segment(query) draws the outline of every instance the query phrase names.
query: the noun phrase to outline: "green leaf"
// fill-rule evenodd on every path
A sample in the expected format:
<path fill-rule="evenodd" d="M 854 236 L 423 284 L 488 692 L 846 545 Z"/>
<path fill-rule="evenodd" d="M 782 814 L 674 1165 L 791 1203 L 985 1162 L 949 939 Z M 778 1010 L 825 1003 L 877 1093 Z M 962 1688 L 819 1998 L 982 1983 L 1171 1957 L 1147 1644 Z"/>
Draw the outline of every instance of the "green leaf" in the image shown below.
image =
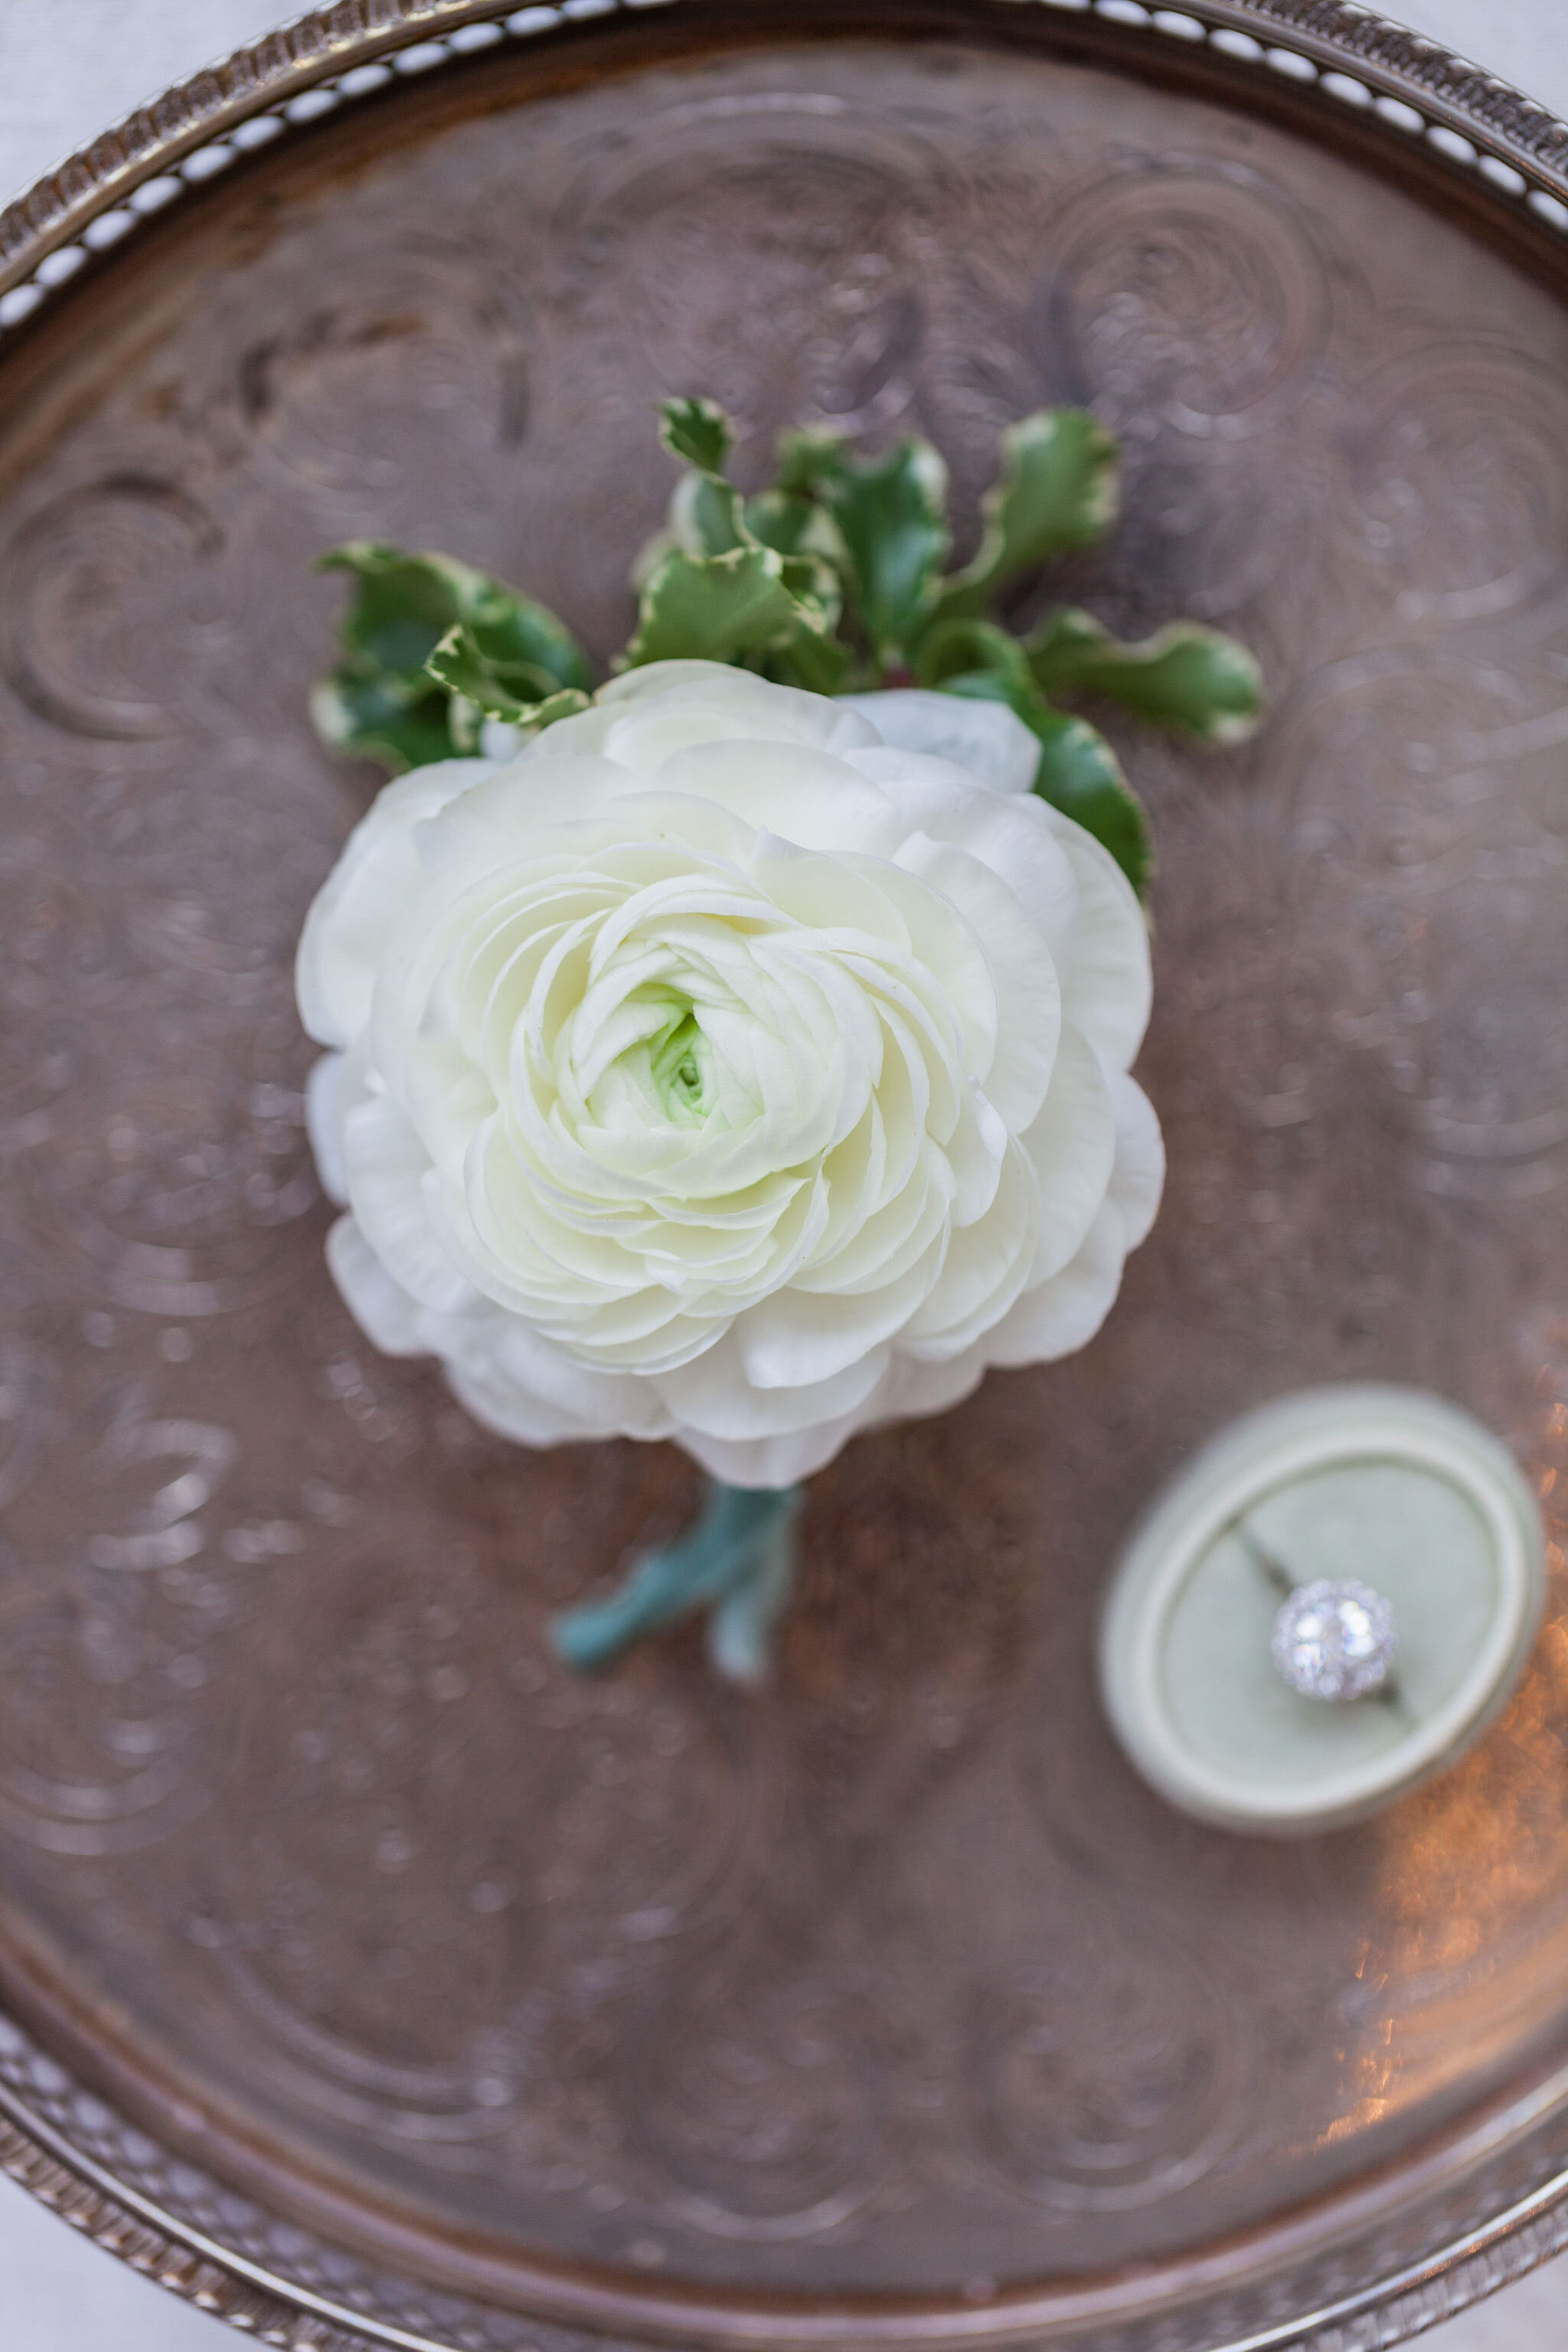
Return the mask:
<path fill-rule="evenodd" d="M 814 554 L 837 566 L 847 561 L 840 533 L 828 512 L 811 497 L 773 488 L 746 500 L 742 515 L 746 530 L 757 543 L 771 547 L 783 555 Z"/>
<path fill-rule="evenodd" d="M 394 675 L 415 676 L 452 622 L 471 607 L 488 584 L 485 575 L 442 555 L 414 554 L 377 541 L 353 541 L 330 551 L 317 562 L 317 571 L 342 570 L 353 574 L 359 584 L 339 624 L 339 638 L 347 653 Z"/>
<path fill-rule="evenodd" d="M 753 542 L 743 502 L 731 485 L 717 478 L 689 470 L 680 475 L 672 492 L 664 525 L 645 542 L 631 566 L 630 585 L 638 596 L 668 554 L 679 551 L 697 557 L 725 552 Z"/>
<path fill-rule="evenodd" d="M 1041 764 L 1034 785 L 1037 793 L 1085 828 L 1110 852 L 1141 898 L 1146 895 L 1153 863 L 1149 823 L 1143 804 L 1131 789 L 1109 742 L 1086 721 L 1041 705 L 1033 714 L 1021 713 L 1042 741 Z"/>
<path fill-rule="evenodd" d="M 592 706 L 592 697 L 577 688 L 565 688 L 545 698 L 529 710 L 518 723 L 536 734 L 559 720 L 577 714 Z"/>
<path fill-rule="evenodd" d="M 1146 813 L 1127 781 L 1111 747 L 1088 722 L 1051 709 L 1032 684 L 988 669 L 946 677 L 942 690 L 973 698 L 1003 701 L 1029 726 L 1041 744 L 1041 755 L 1033 790 L 1089 832 L 1110 852 L 1140 895 L 1144 895 L 1152 868 L 1152 850 Z"/>
<path fill-rule="evenodd" d="M 431 678 L 485 714 L 519 725 L 534 726 L 548 723 L 539 714 L 549 708 L 552 719 L 588 707 L 589 696 L 577 685 L 560 688 L 550 673 L 538 665 L 520 662 L 503 663 L 490 659 L 479 635 L 471 625 L 458 622 L 446 635 L 425 665 Z"/>
<path fill-rule="evenodd" d="M 942 688 L 951 679 L 979 673 L 991 674 L 1026 694 L 1034 692 L 1027 656 L 1020 641 L 998 625 L 985 621 L 952 618 L 937 622 L 922 635 L 913 667 L 917 684 L 929 688 Z"/>
<path fill-rule="evenodd" d="M 446 633 L 425 664 L 426 675 L 496 716 L 516 717 L 512 706 L 531 706 L 562 691 L 572 691 L 585 702 L 586 665 L 551 665 L 509 650 L 514 640 L 510 632 L 487 630 L 481 623 L 458 621 Z M 569 671 L 564 681 L 559 673 L 563 667 Z"/>
<path fill-rule="evenodd" d="M 1147 820 L 1109 743 L 1086 722 L 1050 708 L 1032 676 L 1025 646 L 997 625 L 977 620 L 950 619 L 934 625 L 922 642 L 915 671 L 919 683 L 968 698 L 1003 701 L 1031 729 L 1042 747 L 1034 789 L 1101 840 L 1141 893 L 1147 880 L 1151 860 Z"/>
<path fill-rule="evenodd" d="M 675 457 L 703 473 L 715 476 L 721 474 L 733 438 L 731 421 L 722 408 L 708 398 L 689 397 L 661 403 L 659 436 L 664 446 Z"/>
<path fill-rule="evenodd" d="M 1085 409 L 1064 408 L 1036 413 L 1005 430 L 1001 437 L 1003 469 L 1001 478 L 983 501 L 984 532 L 976 555 L 943 588 L 940 608 L 943 614 L 977 613 L 1007 580 L 1039 566 L 1055 554 L 1098 541 L 1115 520 L 1119 500 L 1118 446 L 1114 437 Z"/>
<path fill-rule="evenodd" d="M 351 658 L 393 675 L 414 678 L 455 622 L 468 624 L 489 661 L 535 669 L 555 685 L 586 687 L 592 681 L 587 657 L 572 634 L 553 614 L 501 581 L 442 555 L 407 552 L 377 542 L 351 542 L 320 560 L 318 570 L 342 569 L 353 572 L 360 585 L 340 622 L 340 638 Z"/>
<path fill-rule="evenodd" d="M 847 599 L 884 665 L 901 661 L 935 604 L 940 573 L 951 544 L 946 515 L 947 470 L 937 452 L 923 440 L 904 441 L 880 460 L 858 465 L 821 446 L 821 466 L 814 478 L 817 493 L 837 525 L 846 553 Z"/>
<path fill-rule="evenodd" d="M 384 677 L 356 677 L 344 667 L 319 682 L 310 697 L 310 716 L 321 740 L 333 750 L 379 761 L 394 774 L 451 757 L 455 749 L 448 731 L 447 694 L 425 681 L 425 692 L 412 698 Z"/>
<path fill-rule="evenodd" d="M 787 645 L 758 656 L 755 665 L 760 674 L 773 682 L 830 697 L 876 681 L 856 677 L 856 660 L 851 648 L 832 635 L 816 635 L 805 631 Z"/>
<path fill-rule="evenodd" d="M 785 560 L 770 549 L 753 545 L 702 559 L 677 551 L 668 555 L 646 585 L 640 602 L 638 627 L 625 657 L 625 667 L 637 667 L 659 660 L 681 658 L 730 662 L 784 645 L 799 633 L 819 627 L 817 609 L 785 584 Z"/>
<path fill-rule="evenodd" d="M 843 598 L 839 576 L 831 565 L 814 554 L 786 555 L 780 558 L 780 576 L 784 586 L 801 605 L 805 626 L 822 636 L 832 635 L 841 616 Z"/>
<path fill-rule="evenodd" d="M 581 692 L 592 681 L 587 658 L 571 633 L 552 613 L 491 576 L 439 554 L 412 553 L 378 542 L 356 541 L 322 557 L 318 569 L 347 571 L 357 584 L 338 628 L 346 658 L 318 689 L 310 706 L 319 732 L 332 747 L 377 759 L 395 772 L 447 757 L 468 747 L 477 709 L 510 713 L 513 706 L 530 707 L 564 688 Z M 456 631 L 461 647 L 463 681 L 434 675 L 426 665 Z"/>
<path fill-rule="evenodd" d="M 1264 706 L 1264 681 L 1255 658 L 1233 638 L 1193 622 L 1173 622 L 1141 642 L 1120 643 L 1089 614 L 1069 607 L 1050 614 L 1026 643 L 1031 673 L 1039 688 L 1052 699 L 1095 696 L 1115 701 L 1149 723 L 1178 731 L 1204 744 L 1224 746 L 1241 741 L 1254 730 Z"/>
<path fill-rule="evenodd" d="M 742 519 L 742 502 L 734 487 L 718 478 L 698 473 L 686 476 L 677 495 L 685 528 L 679 532 L 678 542 L 690 551 L 713 557 L 752 543 Z"/>
<path fill-rule="evenodd" d="M 536 677 L 548 692 L 569 687 L 586 691 L 593 682 L 587 656 L 571 632 L 548 609 L 498 583 L 487 582 L 484 593 L 466 617 L 466 625 L 484 659 L 501 673 L 514 672 Z"/>
<path fill-rule="evenodd" d="M 780 436 L 775 489 L 780 494 L 811 497 L 826 482 L 840 474 L 846 467 L 846 446 L 842 436 L 825 430 L 810 428 L 790 428 Z"/>

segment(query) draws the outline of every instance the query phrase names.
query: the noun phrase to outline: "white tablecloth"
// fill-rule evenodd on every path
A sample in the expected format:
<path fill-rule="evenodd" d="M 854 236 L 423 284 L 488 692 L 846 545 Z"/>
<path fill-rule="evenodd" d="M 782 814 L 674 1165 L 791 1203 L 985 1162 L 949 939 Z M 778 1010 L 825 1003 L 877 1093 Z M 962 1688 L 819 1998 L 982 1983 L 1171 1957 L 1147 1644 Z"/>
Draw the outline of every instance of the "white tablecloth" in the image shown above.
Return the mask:
<path fill-rule="evenodd" d="M 281 22 L 292 12 L 276 0 L 0 0 L 0 203 L 144 99 Z M 240 2339 L 91 2248 L 0 2176 L 0 2352 L 223 2352 Z M 1568 0 L 1384 0 L 1386 7 L 1568 114 Z M 1563 2352 L 1568 2346 L 1568 2260 L 1423 2338 L 1432 2352 Z"/>

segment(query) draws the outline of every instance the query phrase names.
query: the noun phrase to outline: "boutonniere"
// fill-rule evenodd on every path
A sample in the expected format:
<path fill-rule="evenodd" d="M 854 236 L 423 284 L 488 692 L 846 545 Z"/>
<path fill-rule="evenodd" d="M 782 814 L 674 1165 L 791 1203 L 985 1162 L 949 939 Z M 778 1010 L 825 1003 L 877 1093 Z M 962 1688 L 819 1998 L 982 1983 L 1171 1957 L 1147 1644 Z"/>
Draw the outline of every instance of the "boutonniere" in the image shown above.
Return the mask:
<path fill-rule="evenodd" d="M 1105 738 L 1063 704 L 1104 698 L 1204 742 L 1235 740 L 1261 707 L 1257 666 L 1230 640 L 1187 622 L 1124 646 L 1083 612 L 1058 607 L 1021 637 L 995 617 L 1005 591 L 1110 528 L 1117 509 L 1115 445 L 1085 412 L 1050 411 L 1011 427 L 973 558 L 952 571 L 944 468 L 921 441 L 866 461 L 823 435 L 786 436 L 773 484 L 747 497 L 727 477 L 731 428 L 715 405 L 669 403 L 662 437 L 682 467 L 666 529 L 638 559 L 637 632 L 605 684 L 563 622 L 514 588 L 445 557 L 358 542 L 325 559 L 353 575 L 339 665 L 313 698 L 322 736 L 397 771 L 356 828 L 308 915 L 298 958 L 300 1014 L 325 1053 L 311 1084 L 312 1133 L 324 1185 L 345 1211 L 328 1242 L 332 1276 L 367 1337 L 385 1351 L 437 1355 L 458 1400 L 490 1429 L 528 1446 L 621 1436 L 680 1443 L 714 1482 L 695 1528 L 556 1629 L 563 1654 L 587 1668 L 671 1618 L 705 1606 L 717 1664 L 755 1680 L 789 1589 L 799 1486 L 860 1429 L 947 1409 L 989 1369 L 1060 1358 L 1094 1336 L 1157 1210 L 1163 1170 L 1158 1121 L 1131 1071 L 1150 1011 L 1147 819 Z"/>

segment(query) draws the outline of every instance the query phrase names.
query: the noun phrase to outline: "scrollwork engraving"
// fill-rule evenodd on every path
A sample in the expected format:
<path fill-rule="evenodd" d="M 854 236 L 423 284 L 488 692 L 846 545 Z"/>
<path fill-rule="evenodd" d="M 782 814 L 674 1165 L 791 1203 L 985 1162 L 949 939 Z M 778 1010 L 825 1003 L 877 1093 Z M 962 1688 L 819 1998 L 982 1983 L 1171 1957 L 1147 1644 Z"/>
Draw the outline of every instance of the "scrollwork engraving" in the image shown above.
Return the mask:
<path fill-rule="evenodd" d="M 149 579 L 211 561 L 222 544 L 216 523 L 188 491 L 170 479 L 127 472 L 58 497 L 29 518 L 0 561 L 0 614 L 4 614 L 3 666 L 11 687 L 39 716 L 81 735 L 130 740 L 169 736 L 180 730 L 163 697 L 167 679 L 158 632 L 168 624 Z"/>

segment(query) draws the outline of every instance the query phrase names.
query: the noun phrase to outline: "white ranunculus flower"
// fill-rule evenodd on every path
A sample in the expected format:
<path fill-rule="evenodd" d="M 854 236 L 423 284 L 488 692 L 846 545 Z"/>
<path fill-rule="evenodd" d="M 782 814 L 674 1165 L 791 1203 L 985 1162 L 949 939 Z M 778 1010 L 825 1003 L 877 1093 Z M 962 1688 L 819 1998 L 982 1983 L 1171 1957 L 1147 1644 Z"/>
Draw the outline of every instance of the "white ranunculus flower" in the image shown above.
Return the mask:
<path fill-rule="evenodd" d="M 952 1406 L 994 1365 L 1021 1365 L 1077 1349 L 1097 1330 L 1158 1204 L 1163 1161 L 1154 1114 L 1129 1075 L 1151 998 L 1146 929 L 1132 890 L 1099 844 L 1029 793 L 1034 742 L 1002 708 L 897 691 L 836 703 L 700 661 L 637 668 L 507 761 L 450 761 L 390 783 L 353 834 L 307 918 L 297 970 L 302 1019 L 329 1054 L 311 1083 L 312 1129 L 324 1182 L 349 1209 L 330 1239 L 331 1271 L 366 1335 L 390 1353 L 435 1352 L 461 1401 L 490 1428 L 530 1445 L 623 1434 L 679 1441 L 717 1478 L 779 1487 L 816 1471 L 861 1427 Z"/>

